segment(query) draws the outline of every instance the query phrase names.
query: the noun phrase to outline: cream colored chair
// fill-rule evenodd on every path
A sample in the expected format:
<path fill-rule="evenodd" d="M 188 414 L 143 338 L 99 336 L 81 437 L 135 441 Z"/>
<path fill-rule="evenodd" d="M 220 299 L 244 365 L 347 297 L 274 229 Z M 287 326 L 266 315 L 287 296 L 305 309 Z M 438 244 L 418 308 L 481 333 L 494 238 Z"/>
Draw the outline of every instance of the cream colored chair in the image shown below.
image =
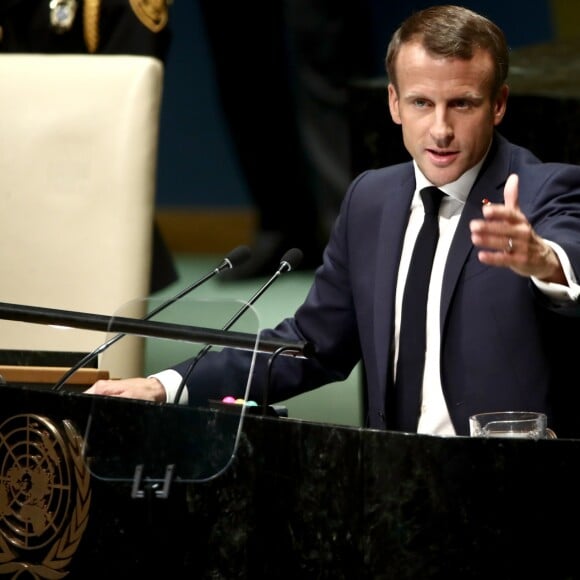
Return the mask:
<path fill-rule="evenodd" d="M 126 56 L 9 54 L 0 57 L 0 301 L 110 315 L 128 301 L 146 297 L 149 283 L 159 121 L 163 71 L 162 63 L 152 57 Z M 89 351 L 107 339 L 105 333 L 69 329 L 62 332 L 40 325 L 0 320 L 0 349 Z M 132 346 L 128 353 L 120 341 L 100 363 L 115 376 L 131 376 L 141 371 L 141 352 Z"/>

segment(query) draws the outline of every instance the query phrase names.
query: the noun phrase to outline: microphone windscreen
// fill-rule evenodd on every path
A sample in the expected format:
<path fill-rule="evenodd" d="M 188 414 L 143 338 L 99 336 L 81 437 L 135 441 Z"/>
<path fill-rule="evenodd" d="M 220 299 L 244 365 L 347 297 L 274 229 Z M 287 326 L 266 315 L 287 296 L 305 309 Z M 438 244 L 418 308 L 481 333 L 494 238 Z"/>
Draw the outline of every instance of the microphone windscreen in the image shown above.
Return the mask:
<path fill-rule="evenodd" d="M 228 254 L 225 259 L 229 260 L 232 268 L 238 266 L 249 259 L 251 252 L 248 246 L 243 245 L 237 247 Z"/>
<path fill-rule="evenodd" d="M 297 268 L 301 262 L 303 258 L 303 253 L 300 249 L 296 248 L 292 248 L 286 252 L 283 256 L 281 260 L 281 264 L 287 263 L 290 271 Z"/>

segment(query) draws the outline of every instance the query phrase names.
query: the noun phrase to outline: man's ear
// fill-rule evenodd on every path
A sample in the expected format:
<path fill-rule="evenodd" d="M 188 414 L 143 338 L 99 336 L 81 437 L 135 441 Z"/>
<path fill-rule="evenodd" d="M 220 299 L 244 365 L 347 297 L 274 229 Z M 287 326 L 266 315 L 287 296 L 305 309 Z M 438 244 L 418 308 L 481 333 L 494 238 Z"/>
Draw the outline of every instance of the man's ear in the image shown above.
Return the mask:
<path fill-rule="evenodd" d="M 389 83 L 387 88 L 388 94 L 389 109 L 393 121 L 397 124 L 401 125 L 401 119 L 399 113 L 399 98 L 396 90 L 393 84 Z"/>
<path fill-rule="evenodd" d="M 497 126 L 502 120 L 505 114 L 507 106 L 507 102 L 509 93 L 509 88 L 507 84 L 504 84 L 500 89 L 495 99 L 494 108 L 494 125 Z"/>

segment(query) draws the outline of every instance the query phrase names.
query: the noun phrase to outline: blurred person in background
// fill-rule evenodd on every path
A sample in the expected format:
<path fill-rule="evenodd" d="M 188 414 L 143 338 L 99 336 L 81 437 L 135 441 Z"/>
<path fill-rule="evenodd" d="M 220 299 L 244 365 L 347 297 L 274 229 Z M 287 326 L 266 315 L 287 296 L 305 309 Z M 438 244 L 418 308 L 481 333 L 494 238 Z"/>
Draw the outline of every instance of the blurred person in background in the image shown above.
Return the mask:
<path fill-rule="evenodd" d="M 239 279 L 270 275 L 278 266 L 281 255 L 291 247 L 299 247 L 304 253 L 303 268 L 314 268 L 320 264 L 322 251 L 350 180 L 350 139 L 348 113 L 348 84 L 351 78 L 370 73 L 371 47 L 366 0 L 286 0 L 255 3 L 234 3 L 223 0 L 199 0 L 221 104 L 246 186 L 258 214 L 258 221 L 249 262 L 225 273 L 219 279 Z"/>

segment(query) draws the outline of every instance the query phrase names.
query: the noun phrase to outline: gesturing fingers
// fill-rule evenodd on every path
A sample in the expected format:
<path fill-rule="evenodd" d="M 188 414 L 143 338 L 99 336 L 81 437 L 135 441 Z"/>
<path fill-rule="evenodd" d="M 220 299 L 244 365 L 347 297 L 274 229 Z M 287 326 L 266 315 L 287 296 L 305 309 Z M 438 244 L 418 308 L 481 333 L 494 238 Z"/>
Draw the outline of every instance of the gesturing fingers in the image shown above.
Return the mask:
<path fill-rule="evenodd" d="M 519 211 L 519 178 L 517 174 L 511 174 L 506 181 L 504 188 L 504 206 L 509 209 Z"/>

